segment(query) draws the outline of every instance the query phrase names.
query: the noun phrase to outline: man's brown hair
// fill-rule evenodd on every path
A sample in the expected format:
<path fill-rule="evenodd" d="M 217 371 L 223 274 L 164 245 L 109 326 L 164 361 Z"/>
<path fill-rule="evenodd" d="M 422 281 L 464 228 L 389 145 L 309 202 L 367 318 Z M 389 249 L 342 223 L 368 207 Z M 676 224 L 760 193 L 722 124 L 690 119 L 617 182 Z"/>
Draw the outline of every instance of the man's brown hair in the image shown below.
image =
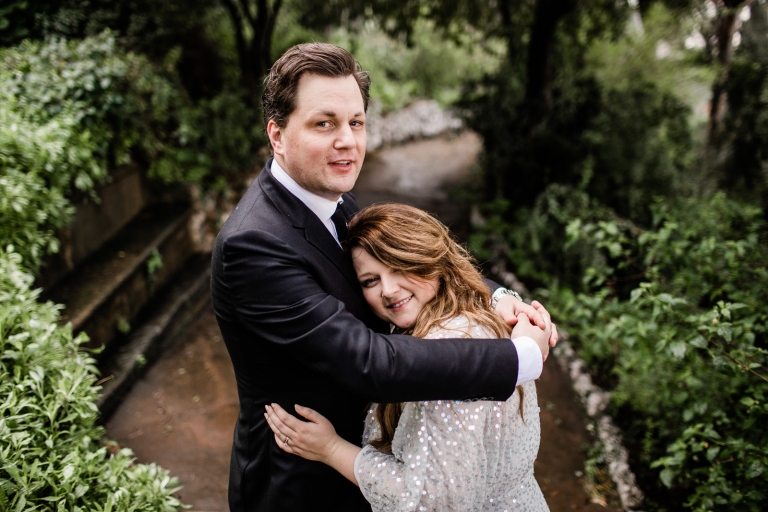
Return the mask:
<path fill-rule="evenodd" d="M 347 50 L 331 44 L 314 42 L 295 45 L 283 54 L 272 66 L 265 80 L 262 98 L 262 107 L 265 127 L 271 118 L 279 127 L 284 128 L 290 115 L 296 108 L 296 99 L 299 81 L 303 74 L 308 73 L 331 78 L 353 76 L 360 89 L 366 112 L 368 107 L 370 79 L 367 73 L 363 72 L 359 64 Z"/>

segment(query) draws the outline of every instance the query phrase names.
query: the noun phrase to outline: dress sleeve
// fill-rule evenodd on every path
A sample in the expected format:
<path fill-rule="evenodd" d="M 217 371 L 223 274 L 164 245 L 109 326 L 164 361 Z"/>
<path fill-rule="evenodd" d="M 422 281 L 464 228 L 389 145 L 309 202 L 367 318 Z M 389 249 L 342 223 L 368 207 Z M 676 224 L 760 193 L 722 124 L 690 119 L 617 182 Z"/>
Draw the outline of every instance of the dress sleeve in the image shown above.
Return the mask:
<path fill-rule="evenodd" d="M 361 490 L 375 511 L 424 511 L 481 510 L 485 497 L 485 482 L 488 469 L 487 456 L 484 444 L 486 421 L 492 402 L 460 402 L 439 400 L 406 403 L 393 440 L 393 454 L 384 453 L 367 444 L 355 459 L 355 475 Z M 455 337 L 456 333 L 438 332 L 436 336 L 448 335 Z"/>
<path fill-rule="evenodd" d="M 362 492 L 374 510 L 401 511 L 425 511 L 480 510 L 485 499 L 485 484 L 488 467 L 484 446 L 485 410 L 491 402 L 477 402 L 434 401 L 430 402 L 409 403 L 406 407 L 408 418 L 402 418 L 395 435 L 394 454 L 383 453 L 368 445 L 360 452 L 355 461 L 355 474 Z"/>
<path fill-rule="evenodd" d="M 373 440 L 380 439 L 381 437 L 381 430 L 374 413 L 378 404 L 373 403 L 369 406 L 364 424 L 364 429 L 361 446 L 365 447 L 369 443 Z"/>

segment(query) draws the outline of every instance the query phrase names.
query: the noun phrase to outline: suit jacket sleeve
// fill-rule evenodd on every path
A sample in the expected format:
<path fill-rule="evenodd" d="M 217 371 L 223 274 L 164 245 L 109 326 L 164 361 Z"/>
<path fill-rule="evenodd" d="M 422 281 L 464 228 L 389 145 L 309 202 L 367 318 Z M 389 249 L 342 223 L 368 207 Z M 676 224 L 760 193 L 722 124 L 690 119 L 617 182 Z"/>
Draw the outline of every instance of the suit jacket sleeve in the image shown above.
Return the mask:
<path fill-rule="evenodd" d="M 509 339 L 479 339 L 429 340 L 400 335 L 382 335 L 374 332 L 345 309 L 344 304 L 324 291 L 311 274 L 303 256 L 279 237 L 261 230 L 245 230 L 228 235 L 221 243 L 219 286 L 224 286 L 234 304 L 232 310 L 238 322 L 254 336 L 254 343 L 263 342 L 279 345 L 286 357 L 311 371 L 318 372 L 369 400 L 382 403 L 439 399 L 469 399 L 481 397 L 504 401 L 514 392 L 518 370 L 517 352 Z"/>

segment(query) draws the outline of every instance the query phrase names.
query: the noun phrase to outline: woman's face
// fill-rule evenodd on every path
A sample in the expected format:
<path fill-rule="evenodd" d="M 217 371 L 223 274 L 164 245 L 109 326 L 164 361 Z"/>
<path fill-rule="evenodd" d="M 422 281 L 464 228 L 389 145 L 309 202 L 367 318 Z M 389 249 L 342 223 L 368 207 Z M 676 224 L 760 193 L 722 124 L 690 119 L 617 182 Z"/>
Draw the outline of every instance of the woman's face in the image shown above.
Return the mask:
<path fill-rule="evenodd" d="M 435 297 L 439 284 L 438 279 L 426 280 L 402 273 L 387 266 L 374 258 L 360 247 L 355 247 L 352 251 L 352 258 L 358 279 L 363 289 L 365 299 L 378 317 L 393 324 L 402 329 L 407 329 L 413 326 L 419 313 L 424 306 Z"/>

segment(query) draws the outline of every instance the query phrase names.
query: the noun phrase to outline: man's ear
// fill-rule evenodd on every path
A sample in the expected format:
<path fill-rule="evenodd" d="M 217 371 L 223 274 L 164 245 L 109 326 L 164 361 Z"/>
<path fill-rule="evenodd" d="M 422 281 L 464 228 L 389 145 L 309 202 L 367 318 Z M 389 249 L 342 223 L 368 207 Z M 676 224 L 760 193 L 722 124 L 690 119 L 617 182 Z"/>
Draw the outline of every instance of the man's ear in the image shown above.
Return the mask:
<path fill-rule="evenodd" d="M 272 118 L 268 122 L 266 129 L 268 137 L 274 153 L 276 154 L 283 155 L 284 151 L 284 148 L 282 136 L 283 133 L 282 130 Z"/>

